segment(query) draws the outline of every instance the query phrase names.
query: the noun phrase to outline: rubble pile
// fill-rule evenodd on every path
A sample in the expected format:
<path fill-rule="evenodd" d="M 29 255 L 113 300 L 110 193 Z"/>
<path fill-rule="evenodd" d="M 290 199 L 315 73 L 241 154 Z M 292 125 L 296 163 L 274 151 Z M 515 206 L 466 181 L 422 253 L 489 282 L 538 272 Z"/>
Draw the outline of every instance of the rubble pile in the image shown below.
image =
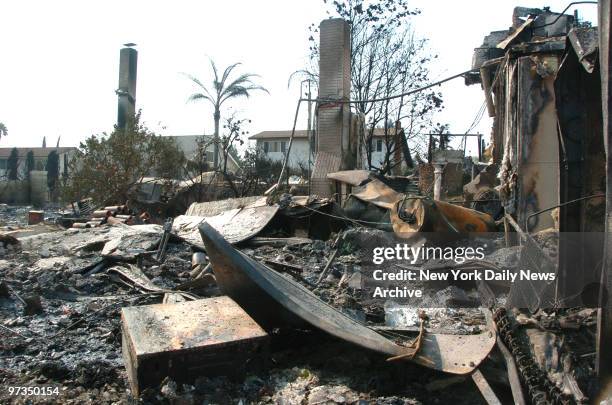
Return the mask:
<path fill-rule="evenodd" d="M 111 222 L 88 228 L 65 228 L 43 224 L 21 227 L 18 233 L 3 236 L 4 256 L 0 261 L 0 295 L 2 368 L 0 382 L 13 385 L 59 384 L 62 403 L 121 403 L 134 400 L 149 403 L 277 403 L 300 404 L 343 403 L 480 403 L 491 385 L 499 399 L 515 399 L 519 379 L 534 393 L 542 390 L 563 400 L 585 401 L 593 391 L 594 311 L 585 309 L 530 312 L 502 310 L 507 300 L 513 299 L 510 281 L 501 278 L 491 282 L 405 281 L 403 285 L 422 289 L 424 296 L 408 302 L 399 298 L 374 298 L 371 292 L 374 281 L 373 246 L 421 246 L 431 224 L 447 229 L 467 229 L 474 224 L 483 224 L 483 231 L 498 226 L 488 215 L 401 193 L 392 205 L 381 196 L 392 194 L 382 182 L 373 191 L 356 193 L 366 212 L 371 204 L 390 209 L 388 232 L 363 220 L 359 212 L 352 219 L 334 200 L 284 194 L 244 200 L 193 204 L 188 213 L 160 225 Z M 391 257 L 383 266 L 398 272 L 472 270 L 486 265 L 503 273 L 517 271 L 523 247 L 508 246 L 503 234 L 495 234 L 482 258 L 458 262 L 420 257 L 408 262 Z M 456 233 L 450 246 L 481 242 L 485 234 L 481 232 L 469 236 Z M 530 360 L 531 367 L 511 366 L 517 357 Z"/>
<path fill-rule="evenodd" d="M 19 385 L 59 384 L 61 391 L 59 401 L 63 403 L 123 403 L 132 398 L 122 357 L 120 312 L 122 307 L 160 303 L 164 294 L 146 292 L 151 285 L 167 292 L 193 282 L 192 258 L 197 248 L 173 238 L 167 246 L 167 255 L 164 263 L 156 263 L 152 257 L 163 234 L 162 226 L 155 225 L 104 225 L 96 228 L 59 230 L 20 238 L 18 249 L 12 250 L 0 262 L 0 294 L 2 371 L 0 377 L 2 384 Z M 387 363 L 384 357 L 354 347 L 317 331 L 305 332 L 279 331 L 271 335 L 273 348 L 266 369 L 247 370 L 244 380 L 234 381 L 224 376 L 200 377 L 191 384 L 179 384 L 168 378 L 156 388 L 143 390 L 140 397 L 143 402 L 190 403 L 236 403 L 241 400 L 265 403 L 356 403 L 362 400 L 393 404 L 426 402 L 433 396 L 442 404 L 452 397 L 437 386 L 448 378 L 436 371 L 425 372 L 416 365 Z M 351 294 L 360 288 L 345 275 L 349 267 L 352 274 L 358 274 L 360 260 L 351 246 L 345 247 L 319 285 L 313 288 L 333 250 L 333 240 L 290 239 L 280 247 L 275 237 L 258 236 L 242 246 L 242 251 L 256 259 L 280 269 L 285 265 L 303 269 L 302 276 L 296 278 L 319 296 L 350 314 L 363 319 L 365 307 Z M 480 402 L 479 392 L 463 379 L 453 382 L 465 403 Z M 213 297 L 223 295 L 216 285 L 204 284 L 188 290 L 197 291 L 198 297 Z M 144 283 L 125 270 L 138 265 L 145 277 Z M 384 324 L 384 312 L 367 315 Z M 14 398 L 0 397 L 3 402 Z M 348 235 L 359 231 L 347 230 Z"/>

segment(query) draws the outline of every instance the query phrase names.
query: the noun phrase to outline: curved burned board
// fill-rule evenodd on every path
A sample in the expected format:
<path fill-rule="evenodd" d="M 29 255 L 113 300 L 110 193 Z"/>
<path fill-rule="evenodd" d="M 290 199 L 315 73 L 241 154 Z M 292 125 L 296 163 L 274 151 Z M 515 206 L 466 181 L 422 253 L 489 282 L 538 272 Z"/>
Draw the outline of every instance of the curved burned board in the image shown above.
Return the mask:
<path fill-rule="evenodd" d="M 262 326 L 267 329 L 277 327 L 288 323 L 296 325 L 305 322 L 334 336 L 365 348 L 391 356 L 403 355 L 407 349 L 386 338 L 373 330 L 359 323 L 321 300 L 302 285 L 250 258 L 234 248 L 209 223 L 203 223 L 199 229 L 217 281 L 222 291 L 233 299 Z M 465 374 L 473 371 L 488 354 L 495 344 L 495 334 L 489 331 L 478 335 L 457 335 L 425 334 L 420 351 L 411 361 L 430 368 L 456 374 Z"/>

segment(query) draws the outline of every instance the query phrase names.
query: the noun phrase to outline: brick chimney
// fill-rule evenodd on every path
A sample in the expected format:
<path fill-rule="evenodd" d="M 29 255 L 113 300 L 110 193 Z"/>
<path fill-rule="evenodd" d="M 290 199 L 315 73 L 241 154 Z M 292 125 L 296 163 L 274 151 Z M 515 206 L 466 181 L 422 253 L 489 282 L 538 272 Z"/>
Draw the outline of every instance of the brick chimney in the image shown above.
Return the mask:
<path fill-rule="evenodd" d="M 120 57 L 119 78 L 118 89 L 115 91 L 118 96 L 118 105 L 117 126 L 120 128 L 125 128 L 128 119 L 135 114 L 136 85 L 137 71 L 137 62 L 138 52 L 132 48 L 133 44 L 126 44 L 126 46 L 120 50 Z"/>
<path fill-rule="evenodd" d="M 332 183 L 326 178 L 327 173 L 354 167 L 354 161 L 351 157 L 349 150 L 350 105 L 331 101 L 322 103 L 318 107 L 316 141 L 316 158 L 311 180 L 313 193 L 322 196 L 330 196 L 335 192 L 332 187 Z M 344 19 L 323 19 L 320 26 L 319 99 L 342 100 L 350 100 L 351 58 L 350 30 L 348 24 Z"/>

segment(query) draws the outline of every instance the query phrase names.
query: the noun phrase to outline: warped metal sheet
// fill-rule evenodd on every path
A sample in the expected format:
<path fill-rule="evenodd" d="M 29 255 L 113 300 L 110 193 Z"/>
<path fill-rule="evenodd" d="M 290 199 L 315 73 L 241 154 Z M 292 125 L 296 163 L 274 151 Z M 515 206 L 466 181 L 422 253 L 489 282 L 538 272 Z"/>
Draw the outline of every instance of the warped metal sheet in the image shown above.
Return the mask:
<path fill-rule="evenodd" d="M 395 202 L 403 198 L 403 194 L 397 192 L 378 179 L 373 179 L 366 184 L 359 190 L 351 195 L 360 200 L 371 203 L 382 208 L 391 209 Z"/>
<path fill-rule="evenodd" d="M 254 236 L 262 230 L 271 220 L 276 214 L 279 208 L 278 205 L 269 206 L 265 204 L 265 199 L 260 199 L 255 202 L 243 208 L 232 209 L 211 217 L 183 215 L 175 218 L 173 225 L 173 233 L 187 242 L 197 246 L 203 247 L 202 241 L 198 231 L 198 226 L 205 221 L 211 225 L 217 230 L 232 244 L 241 242 Z"/>
<path fill-rule="evenodd" d="M 587 27 L 589 28 L 573 28 L 568 34 L 568 40 L 572 46 L 581 64 L 588 73 L 593 73 L 597 61 L 599 41 L 598 32 L 598 28 Z"/>
<path fill-rule="evenodd" d="M 530 18 L 526 19 L 524 23 L 514 32 L 497 45 L 497 49 L 498 48 L 505 50 L 508 46 L 516 41 L 518 37 L 520 37 L 523 32 L 534 22 L 534 18 L 530 17 Z"/>
<path fill-rule="evenodd" d="M 302 285 L 250 258 L 232 247 L 213 226 L 205 222 L 199 228 L 206 250 L 211 262 L 218 284 L 222 291 L 233 299 L 263 327 L 272 328 L 280 326 L 284 323 L 297 324 L 305 322 L 334 336 L 365 348 L 391 356 L 403 355 L 408 350 L 342 313 L 320 299 Z M 456 374 L 465 374 L 473 371 L 488 354 L 495 344 L 495 335 L 491 330 L 477 335 L 456 335 L 424 334 L 421 349 L 411 361 L 430 368 Z"/>
<path fill-rule="evenodd" d="M 195 202 L 191 204 L 185 214 L 188 216 L 194 216 L 211 217 L 222 213 L 229 210 L 245 207 L 257 202 L 263 198 L 259 196 L 254 196 L 250 197 L 233 198 L 215 201 L 203 202 Z M 265 196 L 263 199 L 265 201 Z"/>
<path fill-rule="evenodd" d="M 348 171 L 343 171 L 331 173 L 327 173 L 327 178 L 335 180 L 344 183 L 355 186 L 360 186 L 365 184 L 369 179 L 370 172 L 366 170 L 346 170 Z"/>

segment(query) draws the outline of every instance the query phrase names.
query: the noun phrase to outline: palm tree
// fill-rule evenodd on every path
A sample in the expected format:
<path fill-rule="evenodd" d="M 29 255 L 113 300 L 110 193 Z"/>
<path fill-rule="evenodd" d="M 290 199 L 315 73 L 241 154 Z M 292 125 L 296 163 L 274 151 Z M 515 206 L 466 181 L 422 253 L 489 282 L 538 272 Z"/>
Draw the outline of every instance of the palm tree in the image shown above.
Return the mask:
<path fill-rule="evenodd" d="M 215 127 L 214 134 L 214 168 L 218 169 L 219 149 L 218 145 L 219 139 L 220 110 L 225 101 L 234 98 L 244 96 L 248 98 L 252 91 L 259 90 L 269 93 L 267 89 L 254 83 L 252 79 L 260 75 L 245 73 L 230 81 L 229 77 L 234 69 L 242 63 L 235 63 L 226 67 L 221 76 L 214 62 L 210 60 L 214 76 L 211 91 L 198 79 L 191 75 L 185 74 L 192 82 L 196 84 L 200 91 L 189 95 L 188 102 L 203 100 L 209 101 L 212 105 L 214 109 L 214 123 Z"/>
<path fill-rule="evenodd" d="M 7 135 L 8 133 L 7 127 L 1 122 L 0 123 L 0 138 Z"/>

